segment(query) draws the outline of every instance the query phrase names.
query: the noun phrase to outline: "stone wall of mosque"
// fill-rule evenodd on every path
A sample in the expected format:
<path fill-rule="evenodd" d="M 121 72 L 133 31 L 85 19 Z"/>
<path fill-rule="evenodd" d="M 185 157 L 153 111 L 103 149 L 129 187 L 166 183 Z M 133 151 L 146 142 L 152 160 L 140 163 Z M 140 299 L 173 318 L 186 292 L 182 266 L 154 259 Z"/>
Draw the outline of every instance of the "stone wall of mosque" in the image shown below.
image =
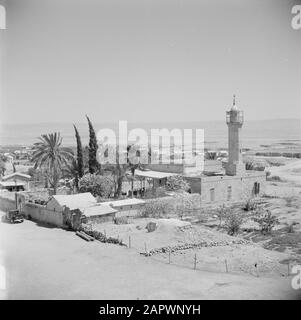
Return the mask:
<path fill-rule="evenodd" d="M 201 200 L 203 204 L 218 203 L 224 203 L 234 201 L 240 201 L 244 200 L 253 196 L 261 195 L 264 191 L 265 188 L 266 176 L 264 172 L 248 172 L 244 175 L 230 176 L 222 175 L 224 176 L 205 176 L 192 178 L 186 177 L 191 187 L 191 192 L 201 194 Z"/>

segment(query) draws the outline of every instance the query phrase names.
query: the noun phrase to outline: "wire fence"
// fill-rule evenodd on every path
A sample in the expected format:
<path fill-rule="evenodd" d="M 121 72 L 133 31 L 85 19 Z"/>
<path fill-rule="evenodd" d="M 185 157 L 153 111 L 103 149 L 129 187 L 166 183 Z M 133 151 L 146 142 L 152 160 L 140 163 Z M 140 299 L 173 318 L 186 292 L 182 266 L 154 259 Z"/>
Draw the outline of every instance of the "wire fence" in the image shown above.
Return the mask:
<path fill-rule="evenodd" d="M 134 250 L 140 255 L 158 262 L 179 267 L 209 272 L 236 274 L 247 274 L 256 277 L 271 275 L 286 276 L 291 276 L 291 269 L 294 263 L 288 260 L 288 261 L 282 264 L 278 262 L 256 260 L 252 263 L 248 260 L 244 261 L 243 258 L 235 257 L 231 256 L 232 254 L 227 255 L 226 248 L 224 254 L 219 254 L 216 256 L 202 252 L 202 249 L 213 249 L 219 247 L 228 246 L 216 244 L 212 246 L 210 245 L 202 247 L 202 242 L 198 247 L 198 244 L 184 244 L 187 249 L 177 249 L 177 244 L 175 243 L 171 244 L 170 247 L 160 247 L 158 248 L 143 238 L 143 235 L 132 234 L 128 234 L 122 238 L 119 234 L 117 236 L 125 245 L 127 250 Z M 104 228 L 102 231 L 105 236 L 111 236 Z"/>

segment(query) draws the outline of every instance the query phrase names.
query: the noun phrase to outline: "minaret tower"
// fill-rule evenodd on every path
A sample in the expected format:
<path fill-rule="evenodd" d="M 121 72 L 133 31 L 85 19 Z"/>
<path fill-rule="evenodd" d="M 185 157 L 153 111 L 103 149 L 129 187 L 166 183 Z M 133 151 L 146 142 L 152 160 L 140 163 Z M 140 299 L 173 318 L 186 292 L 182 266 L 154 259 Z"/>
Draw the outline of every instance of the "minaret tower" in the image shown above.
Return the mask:
<path fill-rule="evenodd" d="M 240 138 L 242 125 L 243 125 L 243 111 L 238 110 L 235 99 L 235 95 L 233 95 L 233 104 L 230 110 L 226 112 L 226 122 L 228 126 L 228 162 L 225 167 L 226 171 L 226 175 L 232 176 L 244 173 L 245 169 L 242 159 L 242 150 Z"/>

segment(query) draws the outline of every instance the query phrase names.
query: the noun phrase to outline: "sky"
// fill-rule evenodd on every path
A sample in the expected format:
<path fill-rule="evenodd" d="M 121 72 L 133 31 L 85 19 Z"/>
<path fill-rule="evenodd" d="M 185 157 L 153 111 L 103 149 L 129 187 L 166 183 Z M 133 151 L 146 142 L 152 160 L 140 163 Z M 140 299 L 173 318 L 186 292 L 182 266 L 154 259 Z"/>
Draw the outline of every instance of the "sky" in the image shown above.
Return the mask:
<path fill-rule="evenodd" d="M 291 26 L 292 6 L 301 2 L 296 0 L 101 0 L 0 0 L 6 7 L 7 30 L 0 30 L 1 68 L 1 95 L 0 122 L 4 124 L 54 122 L 84 122 L 87 113 L 94 122 L 108 122 L 122 120 L 133 122 L 159 122 L 225 120 L 225 110 L 231 107 L 234 92 L 238 106 L 249 120 L 284 118 L 301 118 L 301 29 L 295 31 Z"/>

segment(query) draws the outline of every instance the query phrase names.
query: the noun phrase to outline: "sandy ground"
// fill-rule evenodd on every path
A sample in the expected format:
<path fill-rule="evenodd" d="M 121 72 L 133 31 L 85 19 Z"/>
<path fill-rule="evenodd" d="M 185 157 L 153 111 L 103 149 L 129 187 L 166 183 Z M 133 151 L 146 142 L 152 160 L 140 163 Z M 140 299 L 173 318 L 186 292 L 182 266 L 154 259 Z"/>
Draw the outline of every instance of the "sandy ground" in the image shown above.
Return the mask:
<path fill-rule="evenodd" d="M 30 221 L 15 225 L 0 223 L 0 259 L 6 270 L 7 291 L 0 290 L 1 299 L 148 299 L 295 299 L 299 293 L 291 288 L 291 281 L 290 277 L 276 278 L 271 278 L 235 275 L 224 273 L 205 272 L 172 265 L 137 255 L 137 251 L 114 245 L 104 244 L 97 241 L 87 242 L 75 236 L 75 234 L 61 229 L 42 227 Z"/>
<path fill-rule="evenodd" d="M 172 247 L 184 244 L 193 244 L 206 243 L 207 246 L 199 248 L 180 250 L 172 252 L 171 256 L 172 264 L 190 268 L 194 266 L 194 257 L 197 256 L 197 269 L 213 272 L 225 272 L 225 260 L 227 260 L 227 268 L 229 272 L 238 273 L 266 276 L 270 277 L 274 276 L 278 277 L 287 276 L 288 270 L 288 266 L 281 262 L 292 258 L 290 254 L 273 251 L 262 248 L 261 245 L 250 242 L 241 244 L 242 237 L 233 237 L 219 231 L 211 229 L 202 225 L 194 225 L 175 219 L 134 219 L 131 224 L 117 225 L 110 223 L 100 224 L 93 227 L 96 228 L 110 236 L 117 237 L 129 246 L 129 237 L 131 237 L 131 248 L 135 249 L 138 253 L 160 248 L 165 247 Z M 169 252 L 160 254 L 156 254 L 151 257 L 157 260 L 161 260 L 165 262 L 169 261 Z M 145 228 L 148 221 L 152 221 L 157 223 L 158 227 L 155 231 L 149 233 Z M 187 226 L 181 228 L 182 224 Z"/>
<path fill-rule="evenodd" d="M 282 180 L 295 183 L 297 185 L 301 186 L 301 159 L 287 159 L 287 161 L 285 165 L 279 166 L 273 166 L 266 169 L 271 172 L 271 176 L 279 176 Z"/>

